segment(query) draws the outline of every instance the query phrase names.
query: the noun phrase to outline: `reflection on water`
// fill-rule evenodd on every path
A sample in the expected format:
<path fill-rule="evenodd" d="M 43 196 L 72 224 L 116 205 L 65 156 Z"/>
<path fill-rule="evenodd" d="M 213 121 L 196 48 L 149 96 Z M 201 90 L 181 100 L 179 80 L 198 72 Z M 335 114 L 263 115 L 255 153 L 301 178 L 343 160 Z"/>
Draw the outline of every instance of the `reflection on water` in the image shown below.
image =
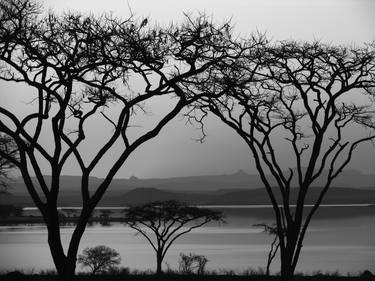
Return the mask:
<path fill-rule="evenodd" d="M 354 273 L 367 269 L 375 271 L 375 207 L 353 207 L 327 207 L 321 210 L 317 217 L 312 223 L 310 230 L 307 234 L 300 261 L 297 271 L 312 272 L 317 270 L 328 271 L 338 270 L 343 274 L 350 272 Z M 221 208 L 227 216 L 227 224 L 221 225 L 214 224 L 198 229 L 176 241 L 167 254 L 166 261 L 171 268 L 177 268 L 177 261 L 181 252 L 187 253 L 192 252 L 199 254 L 206 255 L 209 260 L 208 270 L 230 269 L 241 271 L 249 268 L 264 267 L 269 247 L 272 237 L 263 233 L 260 228 L 255 228 L 251 225 L 262 222 L 272 222 L 272 210 L 264 208 Z M 47 234 L 44 225 L 36 225 L 30 226 L 21 225 L 9 227 L 0 226 L 0 269 L 10 270 L 17 269 L 45 269 L 54 268 L 47 244 Z M 96 225 L 87 228 L 80 246 L 80 252 L 85 247 L 103 244 L 116 249 L 122 255 L 122 265 L 135 269 L 153 269 L 155 265 L 154 252 L 141 236 L 136 236 L 134 230 L 117 223 L 107 227 Z M 66 246 L 72 231 L 72 227 L 64 227 L 61 232 Z M 273 271 L 278 271 L 278 259 L 273 266 Z"/>

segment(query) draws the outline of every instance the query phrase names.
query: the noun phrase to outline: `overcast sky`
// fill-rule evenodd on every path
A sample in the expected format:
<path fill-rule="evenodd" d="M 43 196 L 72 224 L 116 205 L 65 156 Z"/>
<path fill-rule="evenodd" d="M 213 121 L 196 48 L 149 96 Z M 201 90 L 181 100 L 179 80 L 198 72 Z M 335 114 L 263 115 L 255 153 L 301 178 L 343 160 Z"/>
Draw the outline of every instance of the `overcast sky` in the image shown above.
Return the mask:
<path fill-rule="evenodd" d="M 56 11 L 73 10 L 98 13 L 113 11 L 116 15 L 125 17 L 129 15 L 129 8 L 139 17 L 150 17 L 153 22 L 165 24 L 171 21 L 179 21 L 182 17 L 184 12 L 196 12 L 203 11 L 219 22 L 231 18 L 235 26 L 235 32 L 244 36 L 254 31 L 266 32 L 270 38 L 277 40 L 290 39 L 313 41 L 317 39 L 326 42 L 336 44 L 354 44 L 358 45 L 375 40 L 375 18 L 373 13 L 375 9 L 375 1 L 371 0 L 234 0 L 227 1 L 209 0 L 191 0 L 187 1 L 165 0 L 53 0 L 44 0 L 45 6 Z M 185 122 L 177 119 L 167 126 L 157 138 L 144 146 L 132 156 L 116 176 L 119 177 L 129 177 L 133 175 L 143 178 L 158 177 L 167 177 L 232 173 L 240 169 L 250 173 L 256 173 L 248 149 L 236 135 L 223 125 L 213 119 L 207 129 L 208 138 L 204 144 L 197 143 L 194 139 L 199 134 L 193 127 L 185 126 Z M 360 150 L 355 157 L 350 167 L 367 173 L 375 173 L 375 148 L 368 145 Z M 4 99 L 2 102 L 12 105 L 19 100 L 16 95 Z M 78 174 L 73 164 L 64 171 L 65 174 Z M 100 139 L 100 130 L 96 126 L 92 133 Z M 104 176 L 104 171 L 99 169 L 95 174 L 99 177 Z M 13 86 L 12 90 L 15 94 L 21 91 Z M 17 106 L 17 110 L 21 110 L 22 106 Z M 1 84 L 2 88 L 10 86 Z"/>

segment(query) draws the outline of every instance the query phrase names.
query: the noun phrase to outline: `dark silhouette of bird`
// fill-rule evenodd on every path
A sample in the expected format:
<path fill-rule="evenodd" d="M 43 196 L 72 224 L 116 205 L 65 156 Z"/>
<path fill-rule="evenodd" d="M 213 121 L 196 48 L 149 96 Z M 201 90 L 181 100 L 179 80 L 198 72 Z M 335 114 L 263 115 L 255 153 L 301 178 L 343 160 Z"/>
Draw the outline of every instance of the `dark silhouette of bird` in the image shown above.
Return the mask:
<path fill-rule="evenodd" d="M 140 27 L 144 27 L 146 24 L 147 26 L 148 20 L 146 17 L 142 22 L 140 26 Z"/>

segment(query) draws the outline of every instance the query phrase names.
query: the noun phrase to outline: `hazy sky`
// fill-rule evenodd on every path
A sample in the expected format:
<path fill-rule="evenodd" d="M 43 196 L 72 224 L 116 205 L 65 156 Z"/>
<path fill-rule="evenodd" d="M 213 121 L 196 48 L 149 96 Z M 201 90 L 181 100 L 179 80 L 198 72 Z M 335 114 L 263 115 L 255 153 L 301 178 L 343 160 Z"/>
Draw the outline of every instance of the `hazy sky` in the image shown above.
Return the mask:
<path fill-rule="evenodd" d="M 177 1 L 167 0 L 64 0 L 44 0 L 46 7 L 59 11 L 70 10 L 99 13 L 112 11 L 117 15 L 126 17 L 129 13 L 129 7 L 139 17 L 150 17 L 152 21 L 164 24 L 182 19 L 183 12 L 194 12 L 203 11 L 219 22 L 231 18 L 235 26 L 235 32 L 245 36 L 254 31 L 266 32 L 270 38 L 277 40 L 288 39 L 307 40 L 311 41 L 316 39 L 335 44 L 354 44 L 358 45 L 375 40 L 375 18 L 372 13 L 375 9 L 375 1 L 371 0 L 235 0 L 228 1 L 202 0 Z M 132 175 L 143 178 L 199 175 L 231 173 L 241 169 L 251 173 L 255 173 L 254 165 L 247 148 L 235 134 L 223 125 L 213 119 L 207 128 L 208 138 L 204 144 L 200 144 L 193 140 L 199 134 L 193 127 L 185 126 L 185 122 L 177 119 L 167 126 L 157 138 L 144 146 L 132 156 L 116 176 L 119 177 L 128 177 Z M 360 150 L 355 157 L 350 168 L 358 169 L 366 173 L 375 173 L 375 148 L 368 145 Z M 2 98 L 4 103 L 14 106 L 16 110 L 21 110 L 25 105 L 15 105 L 19 100 L 16 94 L 11 97 Z M 20 92 L 19 88 L 1 83 L 0 87 L 14 93 Z M 73 164 L 63 172 L 67 174 L 78 174 Z M 97 127 L 93 126 L 92 136 L 100 138 L 101 132 Z M 97 170 L 96 176 L 102 177 L 105 173 L 101 170 Z"/>
<path fill-rule="evenodd" d="M 375 8 L 375 1 L 371 0 L 250 0 L 233 0 L 229 1 L 205 0 L 176 1 L 170 0 L 111 0 L 101 1 L 95 0 L 44 0 L 48 7 L 57 10 L 69 10 L 92 11 L 97 14 L 106 11 L 111 11 L 119 15 L 129 15 L 129 6 L 133 12 L 140 17 L 147 16 L 159 23 L 166 23 L 180 20 L 184 12 L 192 12 L 203 11 L 212 16 L 219 21 L 230 18 L 236 26 L 236 31 L 245 34 L 256 30 L 265 31 L 272 37 L 278 39 L 286 39 L 290 38 L 307 40 L 320 39 L 327 42 L 338 43 L 358 43 L 367 42 L 375 39 L 375 19 L 373 15 Z"/>

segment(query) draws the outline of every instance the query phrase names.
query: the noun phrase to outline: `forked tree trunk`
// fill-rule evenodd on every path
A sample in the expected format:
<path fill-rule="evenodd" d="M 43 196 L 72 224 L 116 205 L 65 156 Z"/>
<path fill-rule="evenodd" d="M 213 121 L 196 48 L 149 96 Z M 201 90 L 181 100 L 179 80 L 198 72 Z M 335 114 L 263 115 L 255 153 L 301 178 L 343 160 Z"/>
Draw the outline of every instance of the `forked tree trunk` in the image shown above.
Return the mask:
<path fill-rule="evenodd" d="M 157 251 L 156 255 L 157 261 L 157 266 L 156 273 L 157 275 L 161 275 L 162 273 L 162 263 L 163 259 L 161 251 Z"/>
<path fill-rule="evenodd" d="M 48 234 L 48 242 L 51 254 L 57 271 L 59 276 L 66 280 L 74 276 L 75 268 L 75 262 L 69 261 L 68 257 L 65 255 L 63 247 L 61 240 L 60 230 L 59 228 L 58 221 L 55 221 L 51 215 L 52 219 L 47 222 Z"/>
<path fill-rule="evenodd" d="M 287 248 L 282 251 L 281 252 L 281 280 L 284 281 L 291 281 L 293 278 L 294 272 L 293 265 L 292 260 L 293 262 L 292 256 L 293 254 L 290 249 Z"/>
<path fill-rule="evenodd" d="M 72 235 L 68 249 L 67 254 L 65 254 L 61 239 L 59 223 L 58 212 L 56 208 L 49 208 L 48 217 L 46 221 L 48 232 L 48 242 L 50 250 L 58 275 L 64 280 L 73 280 L 75 273 L 77 256 L 78 252 L 79 244 L 85 229 L 86 225 L 85 217 L 89 217 L 88 213 L 84 218 L 80 218 L 74 231 Z"/>
<path fill-rule="evenodd" d="M 68 255 L 65 255 L 62 246 L 61 239 L 57 238 L 55 231 L 49 231 L 49 238 L 48 240 L 50 251 L 52 255 L 55 266 L 59 276 L 66 280 L 70 280 L 74 277 L 75 273 L 77 256 L 77 251 L 72 249 L 78 248 L 79 242 L 71 242 L 68 251 Z"/>
<path fill-rule="evenodd" d="M 291 228 L 287 231 L 286 236 L 286 244 L 284 248 L 280 248 L 281 266 L 281 279 L 284 281 L 289 281 L 293 280 L 294 275 L 296 266 L 296 261 L 298 261 L 300 251 L 296 251 L 298 244 L 299 239 L 304 239 L 301 237 L 299 237 L 300 227 L 296 226 L 291 226 Z"/>

